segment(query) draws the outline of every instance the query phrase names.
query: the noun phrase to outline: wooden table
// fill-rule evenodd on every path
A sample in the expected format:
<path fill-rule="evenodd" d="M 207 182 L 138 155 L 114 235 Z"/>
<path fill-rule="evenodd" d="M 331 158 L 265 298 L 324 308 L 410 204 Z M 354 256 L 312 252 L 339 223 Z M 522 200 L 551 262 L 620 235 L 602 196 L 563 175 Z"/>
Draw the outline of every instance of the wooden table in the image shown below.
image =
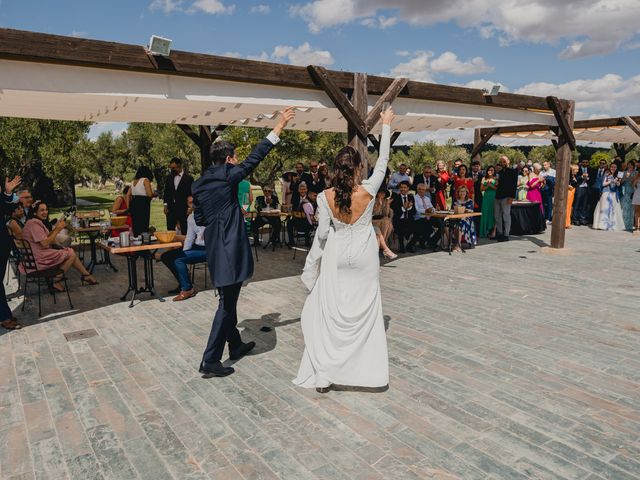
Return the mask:
<path fill-rule="evenodd" d="M 283 212 L 279 210 L 274 211 L 272 210 L 263 210 L 259 212 L 255 211 L 248 212 L 245 214 L 245 218 L 252 220 L 258 217 L 277 218 L 281 221 L 281 233 L 282 238 L 280 243 L 281 247 L 286 241 L 285 237 L 286 227 L 285 221 L 293 214 L 290 212 Z M 271 238 L 263 247 L 264 249 L 268 248 Z M 256 247 L 255 244 L 256 239 L 254 239 L 254 247 L 257 249 L 257 245 Z M 273 250 L 275 250 L 275 245 L 273 245 Z M 256 258 L 257 256 L 257 250 L 256 251 Z"/>
<path fill-rule="evenodd" d="M 105 254 L 103 260 L 98 260 L 97 253 L 96 240 L 100 233 L 104 231 L 99 225 L 91 225 L 88 227 L 83 227 L 73 228 L 73 233 L 79 233 L 86 234 L 90 243 L 90 261 L 86 268 L 92 275 L 95 265 L 106 265 L 111 268 L 115 272 L 119 271 L 112 263 L 110 259 L 109 251 L 105 250 Z M 129 225 L 124 225 L 120 226 L 109 226 L 107 231 L 116 230 L 120 230 L 124 231 L 129 229 Z"/>
<path fill-rule="evenodd" d="M 127 260 L 128 274 L 128 289 L 121 298 L 121 302 L 125 300 L 131 291 L 132 294 L 129 308 L 133 307 L 136 295 L 140 293 L 148 292 L 161 302 L 166 301 L 155 291 L 153 265 L 154 261 L 153 254 L 156 250 L 163 248 L 175 248 L 182 247 L 182 242 L 177 241 L 166 243 L 155 242 L 148 244 L 127 247 L 109 246 L 104 240 L 97 243 L 102 249 L 112 254 L 121 255 L 125 255 Z M 138 287 L 137 270 L 137 261 L 138 257 L 142 257 L 144 264 L 144 269 L 145 283 L 143 288 Z"/>
<path fill-rule="evenodd" d="M 443 250 L 448 249 L 449 255 L 452 253 L 453 239 L 453 232 L 458 232 L 460 223 L 461 221 L 469 218 L 481 216 L 481 212 L 467 212 L 458 214 L 445 212 L 435 212 L 433 213 L 427 214 L 428 217 L 437 219 L 440 224 L 440 245 Z M 444 231 L 447 227 L 454 230 L 449 235 L 448 245 L 445 247 Z M 464 253 L 465 251 L 460 244 L 460 248 Z M 475 248 L 472 244 L 470 248 Z"/>

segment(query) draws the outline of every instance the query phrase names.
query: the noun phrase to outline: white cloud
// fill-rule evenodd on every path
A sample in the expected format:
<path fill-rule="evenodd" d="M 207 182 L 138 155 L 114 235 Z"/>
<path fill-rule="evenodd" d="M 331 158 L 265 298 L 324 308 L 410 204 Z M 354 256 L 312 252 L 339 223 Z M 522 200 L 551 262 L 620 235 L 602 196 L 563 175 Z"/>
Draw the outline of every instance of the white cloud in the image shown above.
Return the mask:
<path fill-rule="evenodd" d="M 395 77 L 402 76 L 415 80 L 429 82 L 434 82 L 434 76 L 441 74 L 449 74 L 461 76 L 490 72 L 494 70 L 492 66 L 487 65 L 482 57 L 475 57 L 467 61 L 460 61 L 454 52 L 447 51 L 434 58 L 433 52 L 423 51 L 416 51 L 410 60 L 401 63 L 392 68 L 387 75 Z M 412 55 L 408 52 L 402 51 L 397 54 L 403 57 L 408 57 Z"/>
<path fill-rule="evenodd" d="M 183 0 L 153 0 L 149 7 L 151 11 L 159 10 L 165 13 L 170 13 L 174 11 L 181 11 L 181 5 Z"/>
<path fill-rule="evenodd" d="M 398 17 L 391 17 L 380 16 L 376 17 L 366 18 L 360 22 L 361 24 L 368 27 L 373 28 L 385 29 L 394 26 L 398 21 Z"/>
<path fill-rule="evenodd" d="M 101 133 L 107 132 L 111 131 L 114 137 L 118 137 L 122 135 L 128 128 L 128 123 L 116 122 L 99 122 L 91 125 L 89 130 L 88 137 L 90 140 L 94 140 L 98 138 Z"/>
<path fill-rule="evenodd" d="M 77 31 L 75 30 L 71 32 L 71 36 L 77 38 L 84 38 L 87 36 L 87 32 L 85 31 Z"/>
<path fill-rule="evenodd" d="M 270 13 L 270 6 L 261 4 L 262 5 L 256 5 L 251 7 L 250 9 L 250 13 L 257 14 L 266 14 Z"/>
<path fill-rule="evenodd" d="M 243 55 L 238 52 L 226 52 L 221 55 L 236 58 L 246 58 L 251 60 L 283 62 L 295 65 L 306 66 L 312 64 L 326 66 L 332 65 L 335 61 L 330 52 L 326 50 L 315 49 L 307 42 L 306 42 L 297 47 L 286 45 L 279 45 L 275 47 L 271 54 L 264 51 L 257 55 Z"/>
<path fill-rule="evenodd" d="M 227 5 L 223 4 L 220 0 L 196 0 L 190 7 L 187 12 L 192 13 L 200 11 L 209 14 L 230 14 L 234 12 L 235 6 L 234 4 Z"/>
<path fill-rule="evenodd" d="M 326 28 L 374 18 L 381 13 L 392 14 L 399 19 L 413 25 L 433 25 L 439 23 L 454 22 L 464 28 L 475 28 L 483 38 L 497 36 L 502 46 L 517 41 L 526 41 L 536 43 L 549 43 L 562 47 L 560 58 L 575 58 L 609 53 L 640 37 L 640 1 L 634 0 L 430 0 L 426 6 L 424 0 L 314 0 L 308 3 L 291 7 L 290 13 L 303 19 L 308 25 L 310 31 L 316 33 Z"/>

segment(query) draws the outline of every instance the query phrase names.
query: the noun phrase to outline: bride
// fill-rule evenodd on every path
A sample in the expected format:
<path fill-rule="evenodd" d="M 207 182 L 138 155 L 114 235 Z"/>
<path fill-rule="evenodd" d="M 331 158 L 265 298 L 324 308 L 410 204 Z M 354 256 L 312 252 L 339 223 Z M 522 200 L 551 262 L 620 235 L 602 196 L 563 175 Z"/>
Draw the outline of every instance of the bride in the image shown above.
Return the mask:
<path fill-rule="evenodd" d="M 394 116 L 390 108 L 381 114 L 382 132 L 379 157 L 370 179 L 361 181 L 362 165 L 360 156 L 351 146 L 344 147 L 334 158 L 332 188 L 321 193 L 317 198 L 319 216 L 317 232 L 303 270 L 302 281 L 310 292 L 301 315 L 301 324 L 305 342 L 305 348 L 297 376 L 293 381 L 298 386 L 315 389 L 325 394 L 332 385 L 383 388 L 388 385 L 388 357 L 380 290 L 378 244 L 372 225 L 372 212 L 376 193 L 384 180 L 390 150 L 390 125 Z"/>

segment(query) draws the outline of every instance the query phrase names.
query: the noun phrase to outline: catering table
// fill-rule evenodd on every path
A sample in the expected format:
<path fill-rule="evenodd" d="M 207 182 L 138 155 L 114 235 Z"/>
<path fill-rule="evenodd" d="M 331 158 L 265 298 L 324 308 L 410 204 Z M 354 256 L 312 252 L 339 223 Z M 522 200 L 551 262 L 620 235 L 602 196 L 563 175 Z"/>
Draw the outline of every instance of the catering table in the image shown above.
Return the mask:
<path fill-rule="evenodd" d="M 127 260 L 128 274 L 128 289 L 119 300 L 124 301 L 129 293 L 132 292 L 129 308 L 133 307 L 136 295 L 144 292 L 148 292 L 161 302 L 166 301 L 155 291 L 153 268 L 154 259 L 152 254 L 157 250 L 163 248 L 176 248 L 182 246 L 182 242 L 176 241 L 167 243 L 153 242 L 149 244 L 138 245 L 134 245 L 126 247 L 113 246 L 109 246 L 107 242 L 103 240 L 96 243 L 103 249 L 112 254 L 125 255 Z M 138 288 L 137 269 L 137 261 L 138 257 L 142 257 L 144 264 L 144 272 L 145 282 L 144 287 Z"/>
<path fill-rule="evenodd" d="M 95 265 L 106 265 L 111 268 L 115 272 L 119 271 L 112 263 L 110 259 L 109 251 L 105 250 L 104 256 L 102 260 L 98 260 L 97 255 L 97 249 L 96 242 L 97 238 L 102 232 L 114 230 L 120 230 L 124 231 L 129 229 L 129 225 L 118 226 L 109 226 L 107 231 L 99 225 L 91 225 L 88 227 L 83 227 L 73 228 L 74 233 L 86 234 L 89 240 L 90 250 L 90 261 L 86 268 L 92 275 Z"/>
<path fill-rule="evenodd" d="M 258 217 L 275 218 L 279 218 L 281 223 L 281 237 L 282 235 L 281 245 L 286 243 L 285 235 L 286 231 L 286 222 L 287 218 L 291 216 L 291 212 L 284 212 L 280 210 L 266 210 L 264 209 L 259 212 L 255 211 L 247 212 L 245 218 L 253 220 Z M 268 246 L 271 240 L 269 239 L 263 248 L 266 249 Z M 275 244 L 273 247 L 275 248 Z"/>
<path fill-rule="evenodd" d="M 543 232 L 546 228 L 546 222 L 540 207 L 540 203 L 534 202 L 514 201 L 511 206 L 511 224 L 510 235 L 520 236 L 523 235 L 537 234 Z"/>
<path fill-rule="evenodd" d="M 469 212 L 457 214 L 450 212 L 437 211 L 427 215 L 431 218 L 434 218 L 439 221 L 440 225 L 439 232 L 440 230 L 440 245 L 443 250 L 447 249 L 451 256 L 452 250 L 454 233 L 453 232 L 457 233 L 461 221 L 468 218 L 477 217 L 483 215 L 479 212 Z M 446 227 L 453 231 L 449 235 L 448 243 L 445 247 L 445 239 L 444 232 Z M 465 251 L 460 244 L 460 248 L 464 253 Z M 473 244 L 470 248 L 475 248 Z"/>

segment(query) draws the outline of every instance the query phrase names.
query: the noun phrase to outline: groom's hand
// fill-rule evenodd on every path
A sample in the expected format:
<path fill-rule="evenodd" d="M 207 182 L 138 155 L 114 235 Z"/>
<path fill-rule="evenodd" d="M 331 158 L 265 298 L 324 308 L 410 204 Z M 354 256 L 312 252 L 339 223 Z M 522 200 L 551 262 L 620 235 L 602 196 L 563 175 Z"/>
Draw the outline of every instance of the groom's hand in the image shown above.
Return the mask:
<path fill-rule="evenodd" d="M 295 107 L 288 107 L 283 111 L 281 112 L 280 119 L 278 123 L 273 130 L 273 131 L 278 137 L 287 125 L 295 116 Z"/>

